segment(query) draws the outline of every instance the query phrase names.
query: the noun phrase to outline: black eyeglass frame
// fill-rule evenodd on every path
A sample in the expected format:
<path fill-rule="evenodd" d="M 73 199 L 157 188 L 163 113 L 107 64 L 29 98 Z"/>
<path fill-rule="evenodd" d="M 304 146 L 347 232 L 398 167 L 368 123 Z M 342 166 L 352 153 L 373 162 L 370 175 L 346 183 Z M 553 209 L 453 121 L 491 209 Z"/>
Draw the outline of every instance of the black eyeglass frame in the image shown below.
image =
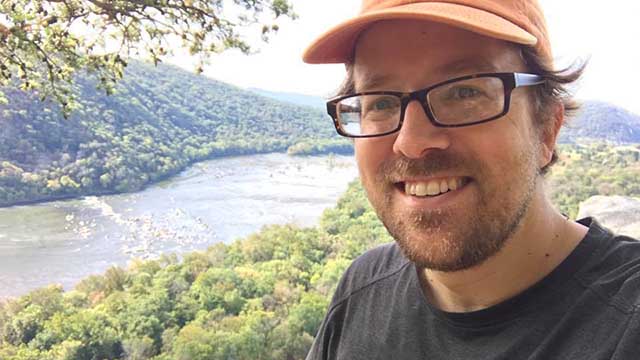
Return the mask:
<path fill-rule="evenodd" d="M 420 103 L 430 121 L 434 126 L 447 128 L 462 127 L 480 124 L 495 120 L 505 115 L 509 112 L 512 92 L 515 88 L 543 84 L 546 80 L 540 75 L 527 73 L 509 72 L 502 72 L 498 73 L 483 73 L 464 76 L 451 79 L 412 92 L 376 91 L 364 92 L 335 97 L 326 102 L 327 112 L 331 117 L 337 132 L 342 136 L 353 138 L 367 138 L 385 136 L 397 132 L 401 129 L 404 119 L 407 106 L 410 102 L 415 100 Z M 504 104 L 502 112 L 494 116 L 469 123 L 459 124 L 443 124 L 438 122 L 432 112 L 427 96 L 430 91 L 441 86 L 455 82 L 484 77 L 489 77 L 498 78 L 503 82 L 504 96 Z M 337 106 L 340 101 L 349 98 L 363 95 L 390 95 L 400 98 L 401 104 L 400 119 L 396 128 L 381 134 L 365 135 L 354 135 L 346 133 L 343 129 L 338 118 L 337 110 Z"/>

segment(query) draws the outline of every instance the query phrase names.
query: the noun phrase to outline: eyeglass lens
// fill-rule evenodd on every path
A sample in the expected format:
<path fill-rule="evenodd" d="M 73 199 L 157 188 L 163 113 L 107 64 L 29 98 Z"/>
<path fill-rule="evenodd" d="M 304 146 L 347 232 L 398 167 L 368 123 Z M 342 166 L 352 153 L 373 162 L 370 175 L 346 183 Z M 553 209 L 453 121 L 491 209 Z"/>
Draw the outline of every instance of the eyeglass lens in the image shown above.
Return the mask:
<path fill-rule="evenodd" d="M 437 123 L 444 125 L 462 125 L 476 122 L 491 118 L 503 112 L 505 103 L 504 97 L 505 93 L 502 80 L 495 77 L 479 77 L 444 84 L 430 90 L 425 99 Z M 337 105 L 338 120 L 344 132 L 351 135 L 373 135 L 387 133 L 397 129 L 401 120 L 402 106 L 400 97 L 393 95 L 359 95 L 341 100 Z"/>

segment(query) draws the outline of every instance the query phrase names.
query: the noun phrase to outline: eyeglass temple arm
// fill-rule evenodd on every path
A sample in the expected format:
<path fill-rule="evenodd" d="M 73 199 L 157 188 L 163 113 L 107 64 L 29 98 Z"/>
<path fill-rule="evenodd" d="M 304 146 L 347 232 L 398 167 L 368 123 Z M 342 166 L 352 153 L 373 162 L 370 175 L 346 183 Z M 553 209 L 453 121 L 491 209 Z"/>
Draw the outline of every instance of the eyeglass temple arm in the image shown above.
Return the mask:
<path fill-rule="evenodd" d="M 522 73 L 514 73 L 515 79 L 515 87 L 528 86 L 541 84 L 545 81 L 543 77 L 539 75 Z"/>

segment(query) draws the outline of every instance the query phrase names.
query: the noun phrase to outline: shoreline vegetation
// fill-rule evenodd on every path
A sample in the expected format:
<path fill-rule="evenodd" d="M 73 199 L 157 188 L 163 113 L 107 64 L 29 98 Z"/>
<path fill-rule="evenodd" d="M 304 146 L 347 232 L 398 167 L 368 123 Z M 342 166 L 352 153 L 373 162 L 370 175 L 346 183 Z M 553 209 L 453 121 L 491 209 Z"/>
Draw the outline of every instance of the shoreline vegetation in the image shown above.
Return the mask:
<path fill-rule="evenodd" d="M 546 178 L 549 185 L 552 202 L 564 213 L 571 218 L 576 218 L 580 202 L 596 195 L 621 195 L 640 198 L 640 184 L 637 180 L 640 173 L 640 145 L 636 144 L 618 145 L 605 142 L 592 142 L 585 145 L 565 144 L 559 145 L 560 161 Z M 147 181 L 132 188 L 125 187 L 121 184 L 116 185 L 115 189 L 82 192 L 83 187 L 75 186 L 73 192 L 66 194 L 51 194 L 38 199 L 27 199 L 10 202 L 1 196 L 11 191 L 20 190 L 16 185 L 21 180 L 33 175 L 25 172 L 13 165 L 0 162 L 0 207 L 5 208 L 16 206 L 32 205 L 61 200 L 67 200 L 87 196 L 100 196 L 141 191 L 148 187 L 175 176 L 189 167 L 200 162 L 225 157 L 263 154 L 271 152 L 285 153 L 283 148 L 278 151 L 254 151 L 246 149 L 238 152 L 229 152 L 223 155 L 207 157 L 184 163 L 178 168 L 161 176 L 151 177 L 145 174 Z M 310 156 L 335 154 L 342 155 L 353 155 L 352 141 L 340 139 L 311 139 L 298 142 L 286 148 L 286 153 L 291 156 Z M 46 191 L 51 182 L 47 181 L 47 186 L 42 186 L 42 190 Z M 7 183 L 14 187 L 9 189 Z"/>
<path fill-rule="evenodd" d="M 95 89 L 95 80 L 88 77 L 77 79 L 75 91 L 78 95 L 78 105 L 67 119 L 63 118 L 59 107 L 55 103 L 38 101 L 36 94 L 27 94 L 7 87 L 8 104 L 0 105 L 0 206 L 89 195 L 138 191 L 148 185 L 175 175 L 194 163 L 219 157 L 289 151 L 292 155 L 317 154 L 325 152 L 348 151 L 348 141 L 340 140 L 322 110 L 273 100 L 242 89 L 165 65 L 154 66 L 133 61 L 113 95 L 108 96 Z"/>
<path fill-rule="evenodd" d="M 114 190 L 97 191 L 82 193 L 81 191 L 73 194 L 50 195 L 39 198 L 3 203 L 0 196 L 0 209 L 18 206 L 36 205 L 56 201 L 70 200 L 88 196 L 103 196 L 142 191 L 149 187 L 170 179 L 198 163 L 218 159 L 229 157 L 258 155 L 266 153 L 285 153 L 290 156 L 296 156 L 300 157 L 309 156 L 332 155 L 353 155 L 353 147 L 351 142 L 338 139 L 336 140 L 308 140 L 302 141 L 288 147 L 286 151 L 258 152 L 250 152 L 209 157 L 188 163 L 175 171 L 164 175 L 146 183 L 135 189 L 118 191 Z M 13 174 L 19 175 L 30 176 L 30 174 L 15 168 L 13 164 L 4 164 L 4 162 L 0 162 L 0 193 L 5 192 L 9 192 L 12 190 L 2 189 L 3 179 L 6 183 L 8 177 L 17 177 Z M 10 169 L 14 174 L 3 173 L 3 169 Z M 42 191 L 47 187 L 44 185 Z"/>

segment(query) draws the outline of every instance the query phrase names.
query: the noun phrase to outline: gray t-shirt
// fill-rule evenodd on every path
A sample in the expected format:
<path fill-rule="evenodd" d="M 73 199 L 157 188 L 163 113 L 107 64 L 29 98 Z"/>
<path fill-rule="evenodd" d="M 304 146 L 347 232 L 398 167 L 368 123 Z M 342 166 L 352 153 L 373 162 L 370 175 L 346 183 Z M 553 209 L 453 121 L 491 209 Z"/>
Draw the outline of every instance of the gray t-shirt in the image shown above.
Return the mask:
<path fill-rule="evenodd" d="M 345 360 L 398 359 L 582 359 L 640 359 L 640 242 L 628 237 L 615 236 L 591 219 L 579 221 L 589 227 L 589 232 L 577 247 L 552 273 L 524 292 L 502 303 L 483 310 L 466 313 L 446 313 L 431 306 L 422 293 L 415 266 L 404 257 L 396 244 L 387 244 L 369 251 L 354 261 L 341 280 L 306 360 L 335 359 Z"/>

